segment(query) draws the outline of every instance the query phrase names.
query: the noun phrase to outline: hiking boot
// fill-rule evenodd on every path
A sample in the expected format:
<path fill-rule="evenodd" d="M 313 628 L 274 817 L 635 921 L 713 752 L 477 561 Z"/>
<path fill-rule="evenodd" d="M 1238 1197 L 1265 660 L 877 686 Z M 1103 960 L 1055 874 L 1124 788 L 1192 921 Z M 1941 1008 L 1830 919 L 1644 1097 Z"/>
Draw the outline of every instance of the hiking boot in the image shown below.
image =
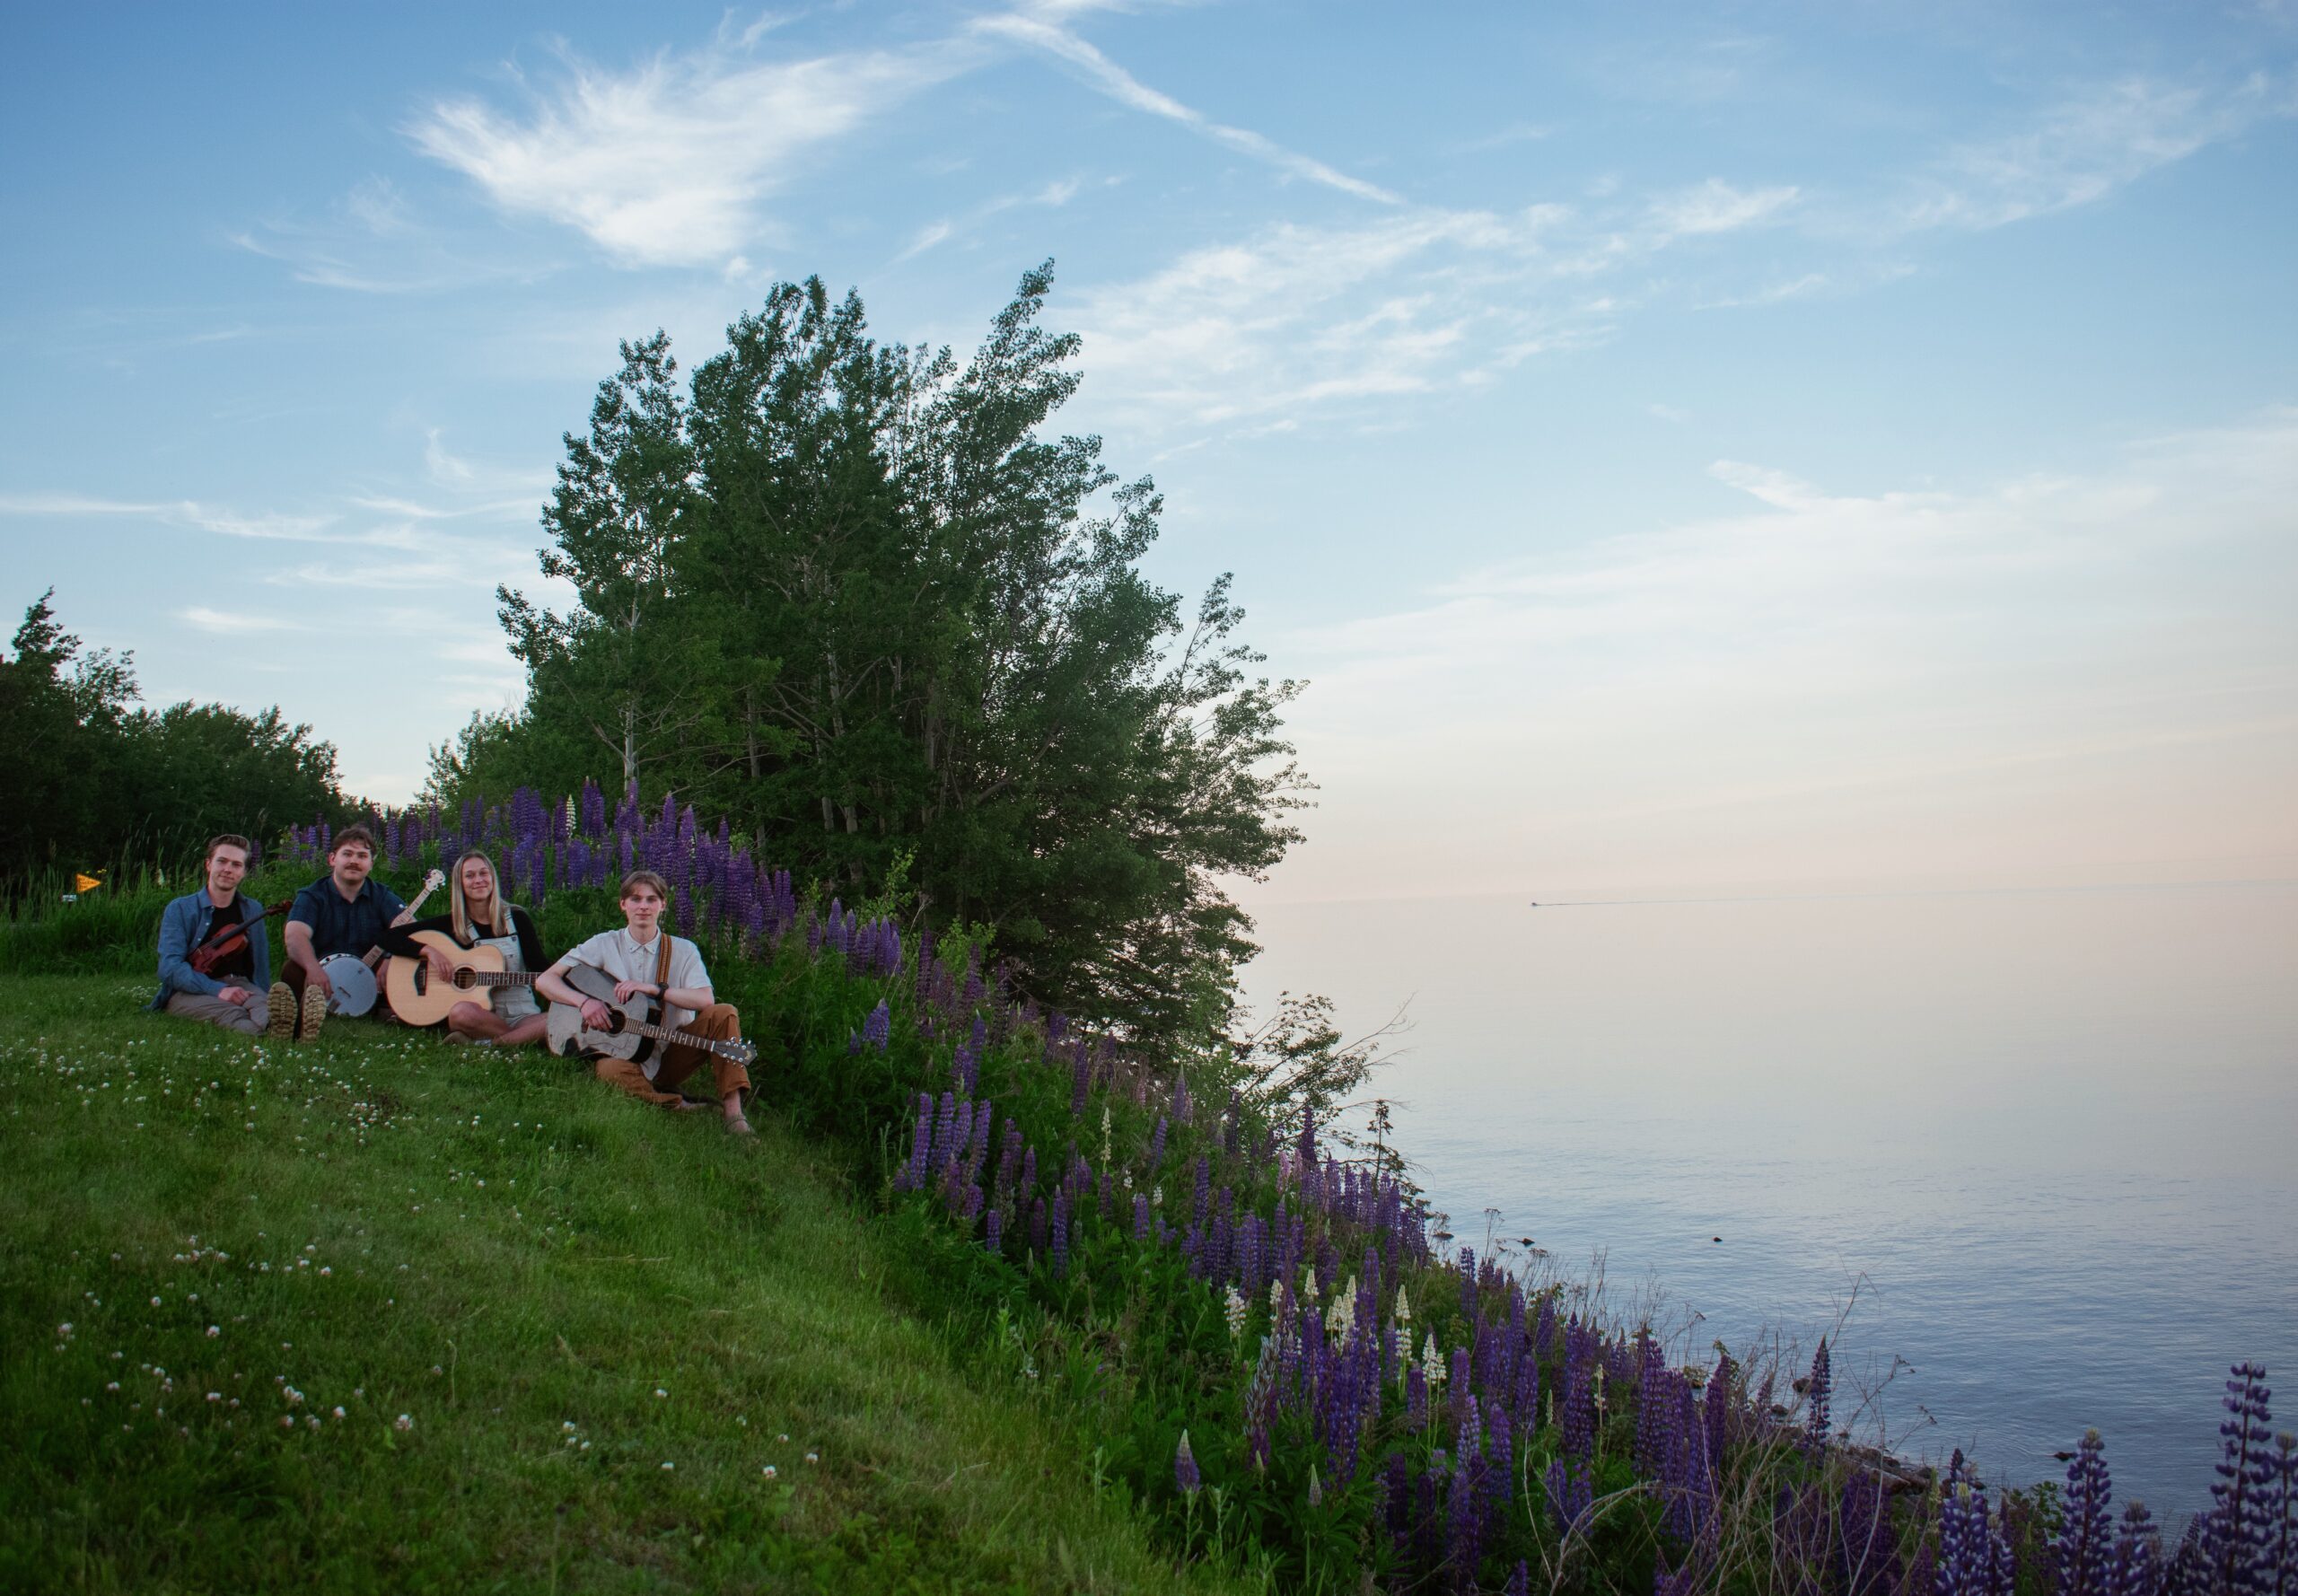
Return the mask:
<path fill-rule="evenodd" d="M 285 1040 L 292 1039 L 295 1031 L 297 1018 L 297 1002 L 293 989 L 283 980 L 271 984 L 268 995 L 269 1022 L 266 1034 L 269 1039 Z"/>
<path fill-rule="evenodd" d="M 329 993 L 315 985 L 306 987 L 302 996 L 300 1017 L 296 1030 L 296 1040 L 308 1041 L 317 1039 L 327 1014 Z"/>

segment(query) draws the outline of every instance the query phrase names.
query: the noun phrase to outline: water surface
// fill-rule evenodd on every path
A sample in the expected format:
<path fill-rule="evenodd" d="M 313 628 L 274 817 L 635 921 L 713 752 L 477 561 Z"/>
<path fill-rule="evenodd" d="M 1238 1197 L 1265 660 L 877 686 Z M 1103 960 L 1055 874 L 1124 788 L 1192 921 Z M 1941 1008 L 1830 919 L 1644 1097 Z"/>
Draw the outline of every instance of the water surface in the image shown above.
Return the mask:
<path fill-rule="evenodd" d="M 1267 951 L 1247 971 L 1248 992 L 1264 1005 L 1282 987 L 1331 995 L 1353 1030 L 1368 1030 L 1408 999 L 1412 1028 L 1379 1088 L 1399 1101 L 1399 1142 L 1461 1242 L 1531 1236 L 1574 1280 L 1601 1256 L 1610 1305 L 1651 1311 L 1688 1353 L 1778 1336 L 1804 1348 L 1849 1305 L 1837 1359 L 1839 1421 L 1873 1388 L 1860 1428 L 1926 1458 L 1961 1445 L 1993 1478 L 2027 1480 L 2062 1474 L 2051 1455 L 2100 1427 L 2121 1499 L 2138 1495 L 2161 1514 L 2206 1503 L 2226 1365 L 2254 1357 L 2284 1390 L 2276 1427 L 2298 1427 L 2298 884 L 1528 906 L 1522 898 L 1253 906 Z"/>

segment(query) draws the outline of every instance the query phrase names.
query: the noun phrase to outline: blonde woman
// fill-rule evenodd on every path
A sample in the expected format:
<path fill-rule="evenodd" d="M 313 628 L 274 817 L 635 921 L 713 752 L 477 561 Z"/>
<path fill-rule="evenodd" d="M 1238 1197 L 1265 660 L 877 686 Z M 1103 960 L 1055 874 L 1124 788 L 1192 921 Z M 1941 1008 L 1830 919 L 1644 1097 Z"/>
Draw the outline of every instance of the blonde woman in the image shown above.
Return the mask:
<path fill-rule="evenodd" d="M 416 941 L 413 934 L 426 930 L 443 931 L 463 948 L 494 947 L 503 957 L 506 972 L 539 972 L 550 968 L 531 914 L 509 901 L 493 862 L 484 852 L 473 850 L 460 856 L 449 874 L 450 908 L 446 913 L 420 919 L 386 932 L 379 944 L 392 953 L 426 957 L 437 979 L 451 979 L 454 969 L 444 954 Z M 531 987 L 516 985 L 496 988 L 493 1007 L 474 1001 L 456 1004 L 444 1022 L 450 1039 L 488 1041 L 497 1048 L 517 1048 L 542 1040 L 548 1026 Z"/>

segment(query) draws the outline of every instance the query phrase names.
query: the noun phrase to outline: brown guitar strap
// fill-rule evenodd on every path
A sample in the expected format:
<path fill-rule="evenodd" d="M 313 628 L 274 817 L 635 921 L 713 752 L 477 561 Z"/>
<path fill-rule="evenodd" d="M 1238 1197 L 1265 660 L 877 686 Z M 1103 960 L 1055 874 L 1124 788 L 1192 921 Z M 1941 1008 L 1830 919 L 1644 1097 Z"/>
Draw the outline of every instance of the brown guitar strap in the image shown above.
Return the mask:
<path fill-rule="evenodd" d="M 655 986 L 663 991 L 667 992 L 667 979 L 671 953 L 671 934 L 666 930 L 658 930 L 659 946 Z M 670 1006 L 665 999 L 662 1005 L 666 1009 Z"/>

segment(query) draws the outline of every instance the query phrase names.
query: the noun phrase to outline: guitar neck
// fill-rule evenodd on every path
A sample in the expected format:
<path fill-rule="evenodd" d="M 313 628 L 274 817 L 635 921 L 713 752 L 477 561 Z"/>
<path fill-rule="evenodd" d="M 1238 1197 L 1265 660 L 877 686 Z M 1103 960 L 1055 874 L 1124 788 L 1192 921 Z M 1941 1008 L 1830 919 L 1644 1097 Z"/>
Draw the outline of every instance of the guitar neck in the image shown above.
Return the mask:
<path fill-rule="evenodd" d="M 626 1018 L 618 1034 L 636 1034 L 665 1042 L 694 1047 L 715 1054 L 732 1055 L 741 1051 L 738 1040 L 702 1038 L 660 1025 L 631 1021 Z"/>

